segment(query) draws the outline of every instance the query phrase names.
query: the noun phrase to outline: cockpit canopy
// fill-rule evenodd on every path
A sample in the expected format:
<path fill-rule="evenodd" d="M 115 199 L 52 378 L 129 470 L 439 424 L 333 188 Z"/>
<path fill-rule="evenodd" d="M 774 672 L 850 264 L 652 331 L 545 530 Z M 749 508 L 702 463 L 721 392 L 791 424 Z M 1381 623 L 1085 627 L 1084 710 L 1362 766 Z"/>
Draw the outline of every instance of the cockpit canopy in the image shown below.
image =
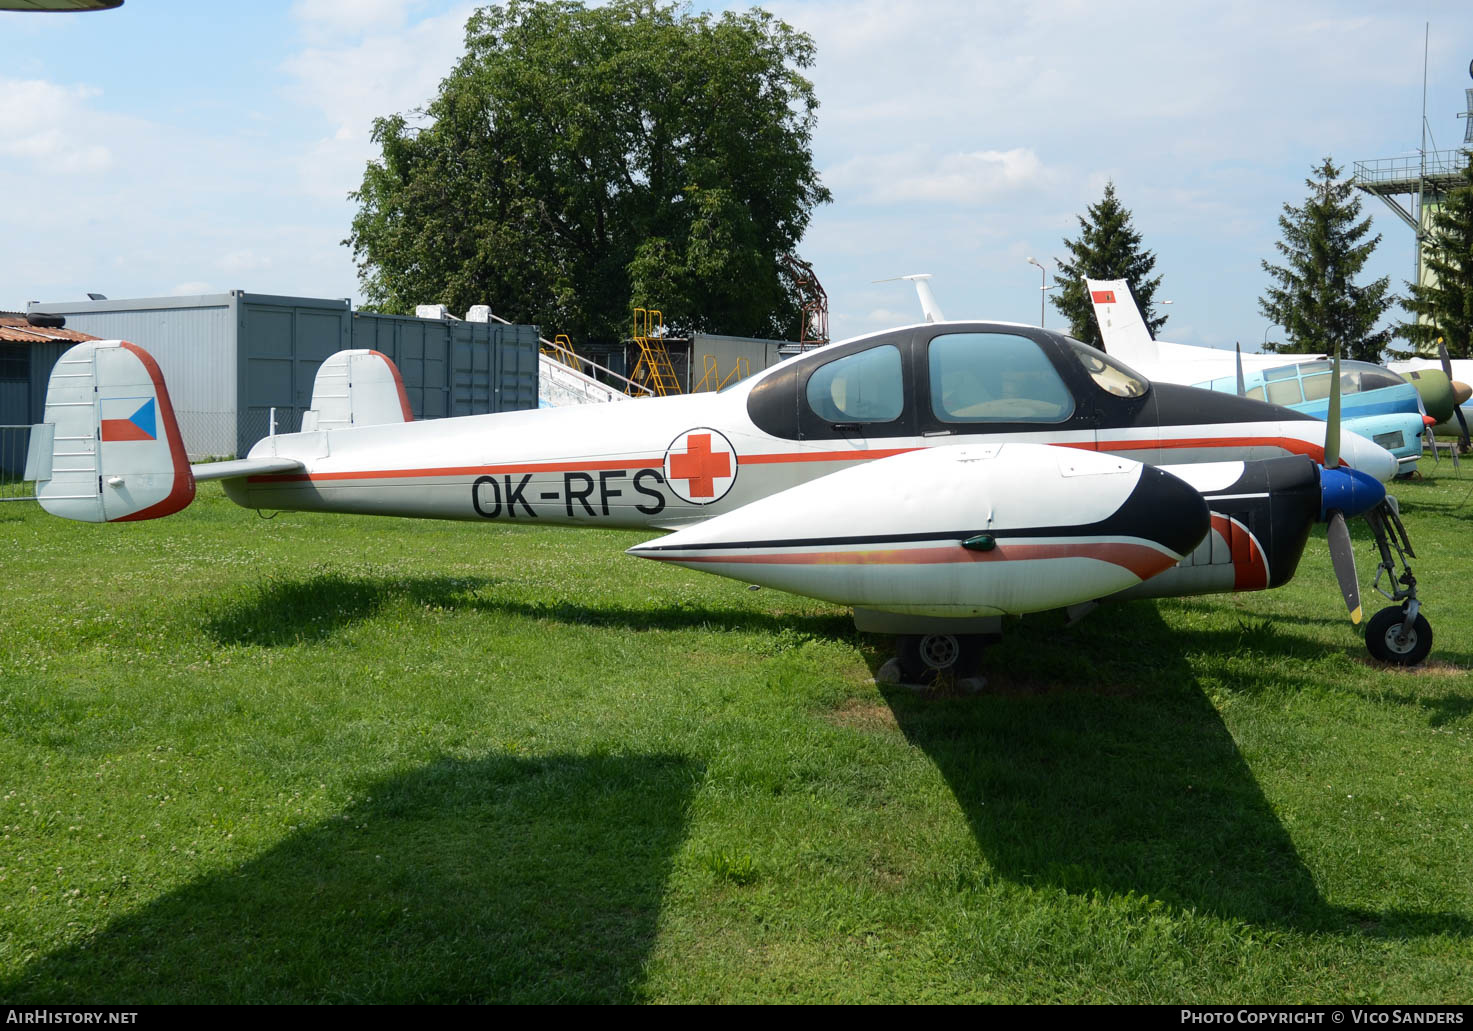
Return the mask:
<path fill-rule="evenodd" d="M 1333 366 L 1329 360 L 1317 359 L 1267 369 L 1247 375 L 1245 379 L 1245 396 L 1278 405 L 1291 405 L 1323 400 L 1329 396 Z M 1350 394 L 1403 385 L 1405 381 L 1384 367 L 1361 361 L 1341 360 L 1341 394 Z M 1224 393 L 1236 390 L 1236 377 L 1223 377 L 1196 385 Z"/>
<path fill-rule="evenodd" d="M 749 414 L 764 431 L 792 439 L 849 436 L 897 436 L 954 431 L 977 432 L 979 424 L 1020 429 L 1071 425 L 1095 417 L 1102 398 L 1120 403 L 1142 399 L 1150 388 L 1148 381 L 1103 352 L 1060 334 L 1015 325 L 953 323 L 903 329 L 821 349 L 775 369 L 753 388 L 748 401 Z"/>

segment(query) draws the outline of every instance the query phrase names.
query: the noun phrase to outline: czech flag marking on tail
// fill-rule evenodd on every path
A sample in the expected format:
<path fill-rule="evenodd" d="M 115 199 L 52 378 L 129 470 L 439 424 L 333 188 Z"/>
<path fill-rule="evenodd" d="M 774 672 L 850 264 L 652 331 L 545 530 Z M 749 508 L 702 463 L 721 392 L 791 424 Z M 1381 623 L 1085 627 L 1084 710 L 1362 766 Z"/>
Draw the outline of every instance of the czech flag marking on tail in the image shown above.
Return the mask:
<path fill-rule="evenodd" d="M 102 442 L 157 441 L 157 411 L 155 398 L 134 398 L 102 399 L 103 416 L 100 422 L 101 438 Z"/>
<path fill-rule="evenodd" d="M 48 479 L 37 479 L 37 499 L 47 513 L 86 522 L 123 522 L 163 517 L 186 507 L 195 495 L 195 482 L 177 420 L 158 364 L 144 349 L 126 341 L 81 341 L 58 358 L 48 385 L 44 422 L 52 425 L 52 453 Z"/>

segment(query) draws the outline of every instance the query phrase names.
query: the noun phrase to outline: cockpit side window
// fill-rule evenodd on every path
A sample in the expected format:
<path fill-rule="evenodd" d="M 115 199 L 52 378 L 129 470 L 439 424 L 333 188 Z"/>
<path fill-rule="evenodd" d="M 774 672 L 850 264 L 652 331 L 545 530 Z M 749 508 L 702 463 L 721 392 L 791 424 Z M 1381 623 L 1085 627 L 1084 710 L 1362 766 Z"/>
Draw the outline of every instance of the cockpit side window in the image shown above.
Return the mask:
<path fill-rule="evenodd" d="M 900 418 L 904 407 L 904 393 L 900 350 L 892 345 L 881 345 L 821 365 L 809 377 L 806 389 L 808 403 L 820 420 L 830 423 L 888 423 Z"/>
<path fill-rule="evenodd" d="M 1405 381 L 1387 369 L 1367 362 L 1345 361 L 1342 365 L 1342 393 L 1362 392 L 1396 386 L 1401 386 Z"/>
<path fill-rule="evenodd" d="M 1026 337 L 997 333 L 951 333 L 932 338 L 928 350 L 931 403 L 934 415 L 944 422 L 1060 423 L 1068 420 L 1074 412 L 1074 398 L 1038 344 Z"/>
<path fill-rule="evenodd" d="M 1065 341 L 1076 358 L 1098 386 L 1116 397 L 1133 398 L 1143 396 L 1148 388 L 1148 383 L 1138 374 L 1122 363 L 1103 352 L 1074 339 L 1065 337 Z"/>

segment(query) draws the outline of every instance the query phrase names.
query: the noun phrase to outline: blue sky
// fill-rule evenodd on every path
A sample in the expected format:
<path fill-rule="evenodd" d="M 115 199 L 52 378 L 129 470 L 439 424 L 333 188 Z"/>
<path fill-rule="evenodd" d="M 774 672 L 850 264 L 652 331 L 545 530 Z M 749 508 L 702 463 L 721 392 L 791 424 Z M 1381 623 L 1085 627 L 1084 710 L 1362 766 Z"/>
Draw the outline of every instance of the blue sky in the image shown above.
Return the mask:
<path fill-rule="evenodd" d="M 821 102 L 814 157 L 836 199 L 817 213 L 799 252 L 813 263 L 829 295 L 835 337 L 916 320 L 918 309 L 908 285 L 873 280 L 928 271 L 947 316 L 1037 322 L 1039 273 L 1025 258 L 1049 262 L 1110 178 L 1157 259 L 1171 318 L 1161 336 L 1184 342 L 1257 347 L 1268 325 L 1256 310 L 1283 203 L 1303 200 L 1305 177 L 1326 154 L 1340 163 L 1413 154 L 1419 144 L 1424 22 L 1431 24 L 1427 114 L 1437 148 L 1461 146 L 1473 24 L 1465 2 L 1384 3 L 984 3 L 785 0 L 768 8 L 814 37 L 819 59 L 810 73 Z M 423 104 L 459 54 L 462 23 L 474 5 L 443 0 L 307 0 L 243 3 L 128 0 L 120 10 L 82 15 L 0 14 L 7 61 L 0 73 L 0 308 L 83 298 L 91 290 L 117 298 L 229 290 L 360 299 L 346 237 L 354 208 L 347 199 L 371 154 L 370 119 Z M 1383 238 L 1367 277 L 1390 275 L 1397 286 L 1412 273 L 1412 234 L 1375 199 L 1364 200 Z"/>

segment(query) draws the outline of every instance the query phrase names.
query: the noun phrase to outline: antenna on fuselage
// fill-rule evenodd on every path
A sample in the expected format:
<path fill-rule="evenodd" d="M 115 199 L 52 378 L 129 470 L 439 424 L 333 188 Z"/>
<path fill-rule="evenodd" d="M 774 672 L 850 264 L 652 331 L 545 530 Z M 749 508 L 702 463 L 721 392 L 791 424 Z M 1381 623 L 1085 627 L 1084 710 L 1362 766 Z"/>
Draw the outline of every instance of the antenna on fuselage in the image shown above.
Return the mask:
<path fill-rule="evenodd" d="M 889 282 L 901 280 L 911 281 L 915 286 L 925 319 L 929 323 L 935 323 L 945 321 L 944 315 L 941 311 L 930 288 L 928 280 L 932 278 L 932 274 L 913 274 L 874 281 L 876 283 Z"/>

